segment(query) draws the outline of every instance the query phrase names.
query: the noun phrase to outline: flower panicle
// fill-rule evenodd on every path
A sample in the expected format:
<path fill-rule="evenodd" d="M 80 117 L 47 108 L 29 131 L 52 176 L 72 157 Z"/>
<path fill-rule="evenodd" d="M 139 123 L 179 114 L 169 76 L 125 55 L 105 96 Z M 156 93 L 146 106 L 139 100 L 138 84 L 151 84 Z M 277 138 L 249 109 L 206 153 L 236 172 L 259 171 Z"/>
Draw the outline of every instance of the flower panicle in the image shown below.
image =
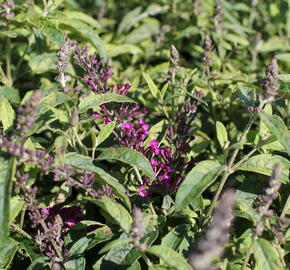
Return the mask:
<path fill-rule="evenodd" d="M 233 214 L 235 202 L 235 192 L 230 189 L 224 192 L 222 196 L 218 207 L 215 211 L 212 222 L 208 228 L 205 233 L 205 237 L 198 242 L 198 247 L 199 253 L 195 253 L 191 254 L 189 261 L 192 266 L 197 270 L 211 270 L 216 269 L 212 264 L 212 260 L 216 257 L 222 256 L 224 251 L 224 245 L 228 242 L 229 238 L 228 232 L 230 228 L 233 218 Z"/>
<path fill-rule="evenodd" d="M 282 169 L 280 164 L 276 164 L 274 167 L 269 183 L 269 187 L 265 189 L 265 194 L 263 195 L 258 196 L 258 199 L 256 211 L 259 216 L 259 218 L 257 222 L 257 224 L 253 231 L 255 235 L 261 236 L 263 234 L 264 230 L 265 219 L 273 218 L 274 212 L 272 209 L 269 209 L 274 200 L 278 199 L 278 191 L 281 185 L 280 178 Z"/>
<path fill-rule="evenodd" d="M 206 34 L 204 37 L 204 45 L 203 50 L 204 48 L 203 59 L 203 63 L 205 67 L 206 71 L 205 70 L 206 74 L 207 77 L 211 76 L 210 64 L 213 54 L 214 48 L 212 40 L 210 36 Z"/>
<path fill-rule="evenodd" d="M 102 60 L 98 58 L 96 52 L 92 55 L 88 55 L 88 46 L 84 45 L 81 49 L 76 45 L 75 52 L 73 57 L 76 64 L 80 66 L 84 70 L 85 76 L 81 78 L 81 81 L 85 82 L 92 91 L 96 93 L 105 93 L 111 91 L 114 86 L 109 86 L 108 81 L 112 75 L 112 69 L 111 65 L 107 65 L 107 67 L 104 67 Z"/>
<path fill-rule="evenodd" d="M 16 118 L 14 123 L 17 131 L 17 135 L 20 140 L 24 139 L 25 137 L 25 133 L 27 133 L 34 125 L 36 121 L 36 112 L 39 106 L 40 106 L 40 102 L 42 97 L 42 91 L 40 90 L 36 90 L 28 100 L 22 105 L 17 108 L 17 113 Z"/>
<path fill-rule="evenodd" d="M 70 40 L 66 35 L 65 37 L 65 41 L 58 52 L 57 56 L 58 58 L 56 62 L 56 68 L 59 74 L 55 77 L 55 79 L 61 86 L 63 91 L 66 92 L 70 90 L 70 86 L 67 86 L 67 82 L 71 81 L 71 76 L 70 76 L 66 74 L 68 63 L 68 59 L 70 52 L 74 50 L 77 45 L 77 42 L 75 41 Z"/>
<path fill-rule="evenodd" d="M 143 237 L 145 235 L 144 226 L 144 222 L 142 214 L 141 209 L 135 206 L 134 205 L 133 212 L 133 223 L 131 224 L 130 231 L 130 236 L 135 246 L 142 251 L 146 250 L 147 246 L 145 243 L 141 243 L 140 241 Z"/>
<path fill-rule="evenodd" d="M 278 63 L 276 58 L 272 58 L 268 66 L 266 71 L 266 75 L 263 83 L 263 87 L 266 91 L 266 95 L 270 98 L 274 98 L 277 93 L 277 91 L 279 88 L 279 84 L 278 80 L 279 78 L 278 67 Z"/>
<path fill-rule="evenodd" d="M 30 150 L 26 148 L 21 144 L 19 144 L 9 141 L 3 134 L 1 130 L 0 133 L 0 147 L 6 150 L 7 153 L 20 159 L 22 159 L 29 163 L 34 164 L 36 164 L 39 169 L 41 170 L 46 174 L 47 174 L 52 171 L 53 171 L 54 158 L 45 152 L 41 150 L 37 149 L 34 151 Z"/>

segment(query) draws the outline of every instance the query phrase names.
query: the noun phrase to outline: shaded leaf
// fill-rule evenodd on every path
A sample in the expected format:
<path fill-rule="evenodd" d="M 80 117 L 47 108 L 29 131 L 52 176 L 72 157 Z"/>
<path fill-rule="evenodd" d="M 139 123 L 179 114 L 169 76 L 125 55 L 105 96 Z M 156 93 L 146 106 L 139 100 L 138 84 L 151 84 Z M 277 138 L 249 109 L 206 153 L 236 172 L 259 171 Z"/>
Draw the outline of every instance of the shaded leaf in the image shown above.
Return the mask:
<path fill-rule="evenodd" d="M 255 89 L 245 85 L 238 85 L 238 86 L 240 97 L 244 106 L 247 108 L 250 106 L 254 106 L 256 98 Z"/>
<path fill-rule="evenodd" d="M 89 237 L 85 237 L 81 238 L 75 242 L 74 242 L 72 246 L 69 250 L 69 253 L 73 255 L 80 255 L 85 252 L 85 251 L 88 247 L 91 240 Z"/>
<path fill-rule="evenodd" d="M 115 247 L 119 245 L 128 243 L 132 240 L 129 238 L 123 238 L 121 239 L 116 239 L 110 242 L 103 247 L 99 252 L 99 254 L 101 254 L 105 253 Z"/>
<path fill-rule="evenodd" d="M 86 261 L 84 257 L 76 257 L 72 256 L 74 257 L 70 257 L 64 264 L 66 270 L 85 270 L 86 266 Z"/>
<path fill-rule="evenodd" d="M 105 198 L 102 198 L 97 200 L 93 199 L 87 199 L 96 204 L 104 210 L 105 210 L 108 215 L 124 230 L 128 233 L 132 222 L 132 220 L 131 216 L 129 213 L 121 204 L 109 199 Z"/>
<path fill-rule="evenodd" d="M 0 269 L 6 269 L 9 265 L 13 259 L 16 252 L 18 248 L 18 243 L 15 241 L 8 241 L 1 244 L 0 245 Z"/>
<path fill-rule="evenodd" d="M 188 230 L 190 229 L 190 225 L 188 224 L 181 224 L 172 229 L 171 230 L 169 233 L 162 238 L 161 245 L 172 249 L 176 251 L 177 250 L 184 239 Z"/>
<path fill-rule="evenodd" d="M 119 245 L 115 247 L 108 252 L 104 258 L 103 268 L 101 269 L 111 269 L 108 267 L 113 264 L 124 265 L 129 267 L 130 266 L 139 258 L 143 255 L 142 254 L 132 243 L 127 243 L 125 244 Z M 154 242 L 158 235 L 158 231 L 156 231 L 151 227 L 150 227 L 146 229 L 146 231 L 145 236 L 141 239 L 141 243 L 146 243 L 148 247 L 149 246 Z M 124 232 L 120 237 L 120 239 L 127 239 L 128 235 Z"/>

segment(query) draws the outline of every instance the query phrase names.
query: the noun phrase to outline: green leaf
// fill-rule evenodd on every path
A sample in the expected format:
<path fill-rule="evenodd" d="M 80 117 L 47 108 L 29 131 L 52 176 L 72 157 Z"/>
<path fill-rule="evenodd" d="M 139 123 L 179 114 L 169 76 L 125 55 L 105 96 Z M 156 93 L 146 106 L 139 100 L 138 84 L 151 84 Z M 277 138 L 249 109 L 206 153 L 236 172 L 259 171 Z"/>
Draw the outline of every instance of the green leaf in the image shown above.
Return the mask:
<path fill-rule="evenodd" d="M 254 269 L 261 270 L 283 270 L 285 269 L 280 261 L 278 253 L 274 246 L 268 241 L 265 239 L 261 238 L 257 240 L 256 240 L 254 244 L 253 249 L 254 256 L 256 260 L 257 266 L 258 267 Z"/>
<path fill-rule="evenodd" d="M 222 149 L 223 148 L 224 148 L 226 144 L 228 144 L 229 141 L 228 140 L 227 130 L 226 129 L 222 122 L 218 121 L 217 120 L 216 125 L 217 138 Z"/>
<path fill-rule="evenodd" d="M 13 122 L 15 117 L 15 113 L 13 109 L 8 100 L 4 97 L 2 97 L 2 100 L 0 106 L 0 121 L 2 121 L 2 123 L 4 131 L 5 131 L 11 127 L 13 126 Z"/>
<path fill-rule="evenodd" d="M 7 98 L 8 101 L 13 105 L 18 105 L 20 102 L 19 90 L 15 88 L 7 86 L 3 86 L 1 87 L 0 88 L 0 100 L 2 96 L 3 97 Z"/>
<path fill-rule="evenodd" d="M 132 243 L 128 243 L 116 246 L 109 251 L 104 258 L 104 269 L 110 269 L 111 264 L 115 264 L 129 267 L 130 266 L 139 258 L 143 255 L 142 254 Z M 146 229 L 146 231 L 145 236 L 139 241 L 142 243 L 146 243 L 148 247 L 149 246 L 154 242 L 158 235 L 158 231 L 154 230 L 152 226 Z M 126 239 L 129 237 L 128 234 L 124 233 L 120 236 L 120 239 Z"/>
<path fill-rule="evenodd" d="M 167 129 L 166 121 L 164 120 L 162 120 L 152 126 L 151 127 L 149 130 L 149 134 L 145 141 L 143 142 L 143 146 L 146 147 L 148 147 L 150 142 L 154 139 L 156 139 L 156 137 L 158 141 L 158 137 L 158 136 L 162 133 L 163 129 L 165 134 Z"/>
<path fill-rule="evenodd" d="M 111 218 L 121 227 L 124 231 L 129 232 L 129 231 L 132 221 L 131 215 L 129 213 L 121 204 L 109 199 L 105 198 L 102 198 L 97 200 L 93 199 L 88 199 L 92 202 L 96 204 L 108 213 Z"/>
<path fill-rule="evenodd" d="M 286 159 L 282 157 L 277 155 L 267 154 L 259 154 L 261 155 L 257 155 L 250 158 L 246 161 L 241 164 L 236 170 L 248 171 L 266 175 L 269 176 L 271 175 L 275 164 L 279 163 L 282 167 L 281 177 L 280 180 L 283 184 L 289 182 L 289 177 L 288 179 L 290 164 L 290 162 Z"/>
<path fill-rule="evenodd" d="M 62 110 L 58 109 L 53 106 L 51 106 L 47 104 L 46 103 L 46 107 L 53 112 L 54 115 L 56 119 L 57 119 L 61 122 L 65 123 L 69 123 L 70 121 L 70 120 L 66 112 Z"/>
<path fill-rule="evenodd" d="M 15 38 L 17 37 L 17 33 L 14 31 L 9 30 L 5 31 L 2 31 L 1 29 L 0 33 L 0 37 L 6 37 Z"/>
<path fill-rule="evenodd" d="M 134 103 L 134 101 L 125 96 L 120 95 L 112 93 L 98 94 L 91 93 L 90 95 L 82 99 L 81 100 L 78 109 L 80 113 L 86 112 L 87 110 L 91 108 L 95 110 L 98 109 L 99 106 L 106 103 L 113 102 L 123 103 L 124 102 Z"/>
<path fill-rule="evenodd" d="M 104 170 L 93 165 L 92 161 L 89 157 L 83 156 L 73 152 L 72 152 L 65 155 L 65 163 L 75 167 L 83 169 L 87 169 L 88 171 L 95 172 L 100 178 L 102 178 L 97 181 L 101 184 L 107 184 L 112 187 L 113 190 L 120 198 L 126 205 L 130 210 L 131 207 L 130 201 L 126 193 L 126 191 L 124 187 L 120 184 L 118 180 L 113 177 L 109 174 L 104 171 Z"/>
<path fill-rule="evenodd" d="M 239 35 L 231 34 L 226 34 L 225 37 L 225 39 L 233 43 L 235 44 L 233 45 L 241 44 L 239 45 L 248 46 L 249 44 L 249 43 L 248 39 Z"/>
<path fill-rule="evenodd" d="M 110 242 L 103 247 L 99 252 L 99 254 L 101 254 L 105 253 L 115 247 L 119 245 L 129 243 L 131 241 L 133 241 L 129 238 L 126 239 L 122 238 L 120 239 L 116 239 Z"/>
<path fill-rule="evenodd" d="M 289 83 L 290 81 L 290 74 L 280 74 L 279 77 L 279 79 L 283 81 L 284 82 L 285 82 Z M 288 86 L 288 90 L 284 90 L 285 92 L 289 92 L 289 88 Z"/>
<path fill-rule="evenodd" d="M 159 91 L 157 87 L 151 78 L 150 75 L 144 72 L 142 73 L 143 75 L 143 77 L 147 83 L 148 86 L 153 96 L 153 97 L 157 98 Z"/>
<path fill-rule="evenodd" d="M 63 15 L 69 19 L 78 20 L 90 25 L 91 26 L 98 29 L 99 28 L 101 27 L 98 21 L 90 16 L 82 12 L 69 10 L 65 10 L 64 12 L 63 10 Z"/>
<path fill-rule="evenodd" d="M 172 269 L 179 270 L 192 270 L 192 268 L 187 262 L 184 257 L 173 250 L 172 249 L 162 245 L 155 245 L 146 250 L 146 254 L 147 253 L 151 254 L 165 261 L 165 263 L 169 265 Z"/>
<path fill-rule="evenodd" d="M 32 262 L 33 262 L 40 259 L 41 257 L 44 261 L 44 258 L 48 259 L 47 257 L 43 257 L 43 255 L 40 250 L 35 244 L 33 241 L 26 238 L 22 238 L 20 241 L 20 245 L 19 248 L 21 249 L 25 249 L 27 253 L 26 253 Z M 40 269 L 42 269 L 41 267 Z"/>
<path fill-rule="evenodd" d="M 30 57 L 28 63 L 32 71 L 37 74 L 42 74 L 49 71 L 55 70 L 56 66 L 55 67 L 55 63 L 57 59 L 57 55 L 54 53 L 46 53 L 32 57 Z"/>
<path fill-rule="evenodd" d="M 18 243 L 15 241 L 8 241 L 1 244 L 0 245 L 0 269 L 6 269 L 12 261 L 16 252 L 18 248 Z"/>
<path fill-rule="evenodd" d="M 81 17 L 80 20 L 75 19 L 66 17 L 64 16 L 63 18 L 59 18 L 60 23 L 63 30 L 69 30 L 76 33 L 77 34 L 85 41 L 89 41 L 98 51 L 98 53 L 105 63 L 107 61 L 107 57 L 103 40 L 101 39 L 97 30 L 96 30 L 88 24 L 83 22 Z"/>
<path fill-rule="evenodd" d="M 98 135 L 96 139 L 96 146 L 99 145 L 109 137 L 113 131 L 116 125 L 116 123 L 117 122 L 113 121 L 111 122 L 110 122 L 102 127 L 101 130 Z"/>
<path fill-rule="evenodd" d="M 142 50 L 138 47 L 134 45 L 130 44 L 116 44 L 118 45 L 112 44 L 107 44 L 106 47 L 107 54 L 111 57 L 115 57 L 120 55 L 123 54 L 129 54 L 127 53 L 134 55 L 142 53 Z"/>
<path fill-rule="evenodd" d="M 138 18 L 139 14 L 140 14 L 142 9 L 141 7 L 138 7 L 128 13 L 123 18 L 119 25 L 117 33 L 119 35 L 126 31 L 128 31 L 136 22 L 136 18 Z"/>
<path fill-rule="evenodd" d="M 156 19 L 150 18 L 146 18 L 143 23 L 142 25 L 135 29 L 126 37 L 125 42 L 125 43 L 132 44 L 138 44 L 143 41 L 155 35 L 160 31 L 159 26 L 159 21 Z"/>
<path fill-rule="evenodd" d="M 9 234 L 9 225 L 10 193 L 10 182 L 11 178 L 12 168 L 15 164 L 15 159 L 13 158 L 8 159 L 7 155 L 6 157 L 1 151 L 0 153 L 0 206 L 0 243 L 4 243 L 6 241 Z"/>
<path fill-rule="evenodd" d="M 270 52 L 284 51 L 288 51 L 290 45 L 289 40 L 286 36 L 273 36 L 270 38 L 260 46 L 258 47 L 258 51 L 263 53 Z"/>
<path fill-rule="evenodd" d="M 275 57 L 276 58 L 279 60 L 287 62 L 290 62 L 290 53 L 283 53 L 279 54 L 276 54 Z"/>
<path fill-rule="evenodd" d="M 52 25 L 46 25 L 42 30 L 43 35 L 51 42 L 56 45 L 59 46 L 63 45 L 64 41 L 65 43 L 64 36 L 63 32 L 58 29 Z"/>
<path fill-rule="evenodd" d="M 155 174 L 150 163 L 146 157 L 142 154 L 141 153 L 129 148 L 110 148 L 108 149 L 104 149 L 97 159 L 100 160 L 105 160 L 109 159 L 113 160 L 117 160 L 131 165 L 134 166 L 134 165 L 141 169 L 149 178 L 154 179 L 155 179 Z"/>
<path fill-rule="evenodd" d="M 198 163 L 188 174 L 185 179 L 181 184 L 177 192 L 175 201 L 175 205 L 176 211 L 180 211 L 188 205 L 188 204 L 193 203 L 196 198 L 198 198 L 207 187 L 212 184 L 215 176 L 221 172 L 225 168 L 216 161 L 209 160 L 205 160 Z"/>
<path fill-rule="evenodd" d="M 24 201 L 18 196 L 15 196 L 10 199 L 10 203 L 9 220 L 9 225 L 13 222 L 18 215 L 22 209 L 24 205 Z"/>
<path fill-rule="evenodd" d="M 189 229 L 190 229 L 190 225 L 188 224 L 181 224 L 170 230 L 170 232 L 162 238 L 161 245 L 164 246 L 165 246 L 174 250 L 177 251 L 177 250 L 184 239 Z"/>
<path fill-rule="evenodd" d="M 84 257 L 74 257 L 74 256 L 70 258 L 64 264 L 66 270 L 85 270 L 86 268 L 86 261 Z"/>
<path fill-rule="evenodd" d="M 273 133 L 279 142 L 284 146 L 287 151 L 287 152 L 290 157 L 290 134 L 286 126 L 283 121 L 279 116 L 275 115 L 270 115 L 263 112 L 261 113 L 259 113 L 259 115 L 261 119 L 265 124 L 269 130 Z"/>
<path fill-rule="evenodd" d="M 70 97 L 65 93 L 57 91 L 52 91 L 54 92 L 49 92 L 46 96 L 42 98 L 40 106 L 37 112 L 37 118 L 51 109 L 48 107 L 52 106 L 56 107 L 56 106 L 64 103 L 69 100 L 70 100 Z"/>
<path fill-rule="evenodd" d="M 70 249 L 69 248 L 69 253 L 73 255 L 80 255 L 85 252 L 85 251 L 88 247 L 91 241 L 91 239 L 87 237 L 82 237 L 84 238 L 81 238 L 75 242 L 74 243 Z"/>

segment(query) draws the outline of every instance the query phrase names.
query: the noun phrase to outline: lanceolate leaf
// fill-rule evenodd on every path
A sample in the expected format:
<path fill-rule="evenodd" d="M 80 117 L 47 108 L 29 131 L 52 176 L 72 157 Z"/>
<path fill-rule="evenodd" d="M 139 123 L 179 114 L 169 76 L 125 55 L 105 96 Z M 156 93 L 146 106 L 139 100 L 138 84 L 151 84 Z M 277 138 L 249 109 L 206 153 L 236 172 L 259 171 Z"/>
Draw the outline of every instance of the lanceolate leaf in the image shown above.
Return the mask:
<path fill-rule="evenodd" d="M 240 170 L 254 172 L 270 176 L 272 173 L 274 167 L 277 163 L 281 164 L 282 168 L 282 171 L 280 179 L 281 182 L 285 183 L 289 182 L 289 178 L 288 177 L 289 173 L 290 163 L 288 160 L 282 157 L 277 155 L 265 154 L 261 154 L 252 157 L 240 165 L 236 170 Z"/>
<path fill-rule="evenodd" d="M 91 93 L 91 94 L 83 99 L 81 99 L 78 109 L 81 114 L 91 108 L 96 109 L 101 105 L 110 102 L 116 102 L 120 103 L 125 102 L 134 103 L 134 101 L 128 97 L 112 93 L 98 94 Z"/>
<path fill-rule="evenodd" d="M 100 207 L 107 212 L 112 219 L 116 221 L 116 222 L 121 228 L 127 232 L 129 232 L 129 229 L 131 225 L 132 221 L 131 215 L 129 213 L 121 204 L 109 199 L 106 198 L 102 198 L 97 200 L 93 199 L 89 199 L 96 204 Z"/>
<path fill-rule="evenodd" d="M 1 152 L 0 153 L 0 206 L 0 244 L 5 242 L 6 241 L 9 234 L 9 212 L 10 192 L 10 185 L 11 171 L 13 164 L 14 158 L 10 159 Z"/>
<path fill-rule="evenodd" d="M 192 268 L 187 262 L 184 257 L 183 257 L 172 249 L 162 245 L 155 245 L 157 246 L 153 246 L 145 251 L 148 253 L 154 255 L 159 258 L 165 261 L 166 265 L 167 264 L 175 270 L 192 270 Z"/>
<path fill-rule="evenodd" d="M 132 165 L 134 165 L 141 169 L 149 178 L 154 179 L 155 179 L 155 174 L 149 161 L 145 156 L 141 154 L 141 153 L 129 148 L 107 148 L 109 149 L 104 149 L 98 158 L 98 160 L 105 160 L 109 159 L 114 160 L 118 160 L 125 163 Z"/>
<path fill-rule="evenodd" d="M 198 163 L 188 174 L 185 179 L 180 186 L 177 192 L 175 201 L 175 205 L 176 211 L 180 211 L 189 204 L 193 202 L 210 184 L 212 184 L 214 177 L 224 169 L 224 167 L 220 165 L 217 161 L 206 160 Z"/>
<path fill-rule="evenodd" d="M 19 198 L 21 197 L 17 196 L 15 196 L 10 199 L 10 203 L 9 220 L 9 225 L 11 224 L 18 215 L 22 209 L 24 205 L 24 201 Z"/>
<path fill-rule="evenodd" d="M 111 122 L 110 122 L 102 127 L 101 130 L 96 139 L 96 145 L 99 145 L 100 144 L 108 138 L 113 131 L 116 125 L 116 123 L 117 122 L 113 121 Z"/>
<path fill-rule="evenodd" d="M 278 253 L 275 248 L 271 243 L 266 240 L 262 238 L 258 239 L 254 244 L 253 250 L 257 265 L 257 270 L 285 270 L 279 258 Z"/>
<path fill-rule="evenodd" d="M 275 115 L 271 115 L 264 113 L 260 113 L 259 115 L 261 119 L 265 124 L 268 128 L 282 145 L 283 145 L 287 152 L 290 157 L 290 133 L 287 128 L 283 121 L 279 116 Z"/>
<path fill-rule="evenodd" d="M 225 146 L 228 142 L 228 138 L 227 131 L 224 125 L 219 121 L 217 121 L 216 124 L 216 128 L 217 136 L 219 143 L 222 148 L 226 147 Z"/>
<path fill-rule="evenodd" d="M 143 76 L 145 80 L 146 81 L 149 88 L 152 94 L 156 99 L 159 91 L 157 87 L 151 78 L 147 73 L 143 72 Z"/>
<path fill-rule="evenodd" d="M 129 209 L 130 209 L 131 206 L 130 201 L 127 195 L 126 196 L 126 191 L 124 187 L 118 181 L 118 180 L 113 177 L 109 174 L 104 171 L 104 170 L 93 165 L 92 161 L 93 160 L 88 157 L 72 152 L 65 155 L 65 163 L 78 168 L 85 169 L 90 170 L 88 171 L 94 172 L 100 177 L 99 182 L 103 184 L 107 184 L 112 187 L 113 191 L 119 196 Z"/>
<path fill-rule="evenodd" d="M 0 120 L 2 123 L 4 130 L 6 130 L 12 126 L 14 121 L 15 113 L 13 109 L 8 100 L 4 97 L 2 97 L 2 100 L 0 104 Z"/>

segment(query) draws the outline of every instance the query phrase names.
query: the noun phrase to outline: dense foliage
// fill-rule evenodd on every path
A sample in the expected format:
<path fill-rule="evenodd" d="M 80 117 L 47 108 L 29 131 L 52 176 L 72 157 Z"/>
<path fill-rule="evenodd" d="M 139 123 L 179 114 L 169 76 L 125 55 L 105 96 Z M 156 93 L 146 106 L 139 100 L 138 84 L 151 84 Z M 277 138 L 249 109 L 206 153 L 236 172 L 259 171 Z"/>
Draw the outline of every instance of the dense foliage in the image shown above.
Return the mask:
<path fill-rule="evenodd" d="M 289 174 L 290 136 L 289 132 L 290 46 L 290 0 L 233 1 L 229 0 L 152 0 L 148 1 L 80 0 L 5 0 L 0 3 L 0 256 L 0 269 L 57 269 L 76 270 L 93 269 L 208 270 L 213 269 L 234 270 L 243 269 L 269 270 L 290 269 L 290 195 Z"/>

